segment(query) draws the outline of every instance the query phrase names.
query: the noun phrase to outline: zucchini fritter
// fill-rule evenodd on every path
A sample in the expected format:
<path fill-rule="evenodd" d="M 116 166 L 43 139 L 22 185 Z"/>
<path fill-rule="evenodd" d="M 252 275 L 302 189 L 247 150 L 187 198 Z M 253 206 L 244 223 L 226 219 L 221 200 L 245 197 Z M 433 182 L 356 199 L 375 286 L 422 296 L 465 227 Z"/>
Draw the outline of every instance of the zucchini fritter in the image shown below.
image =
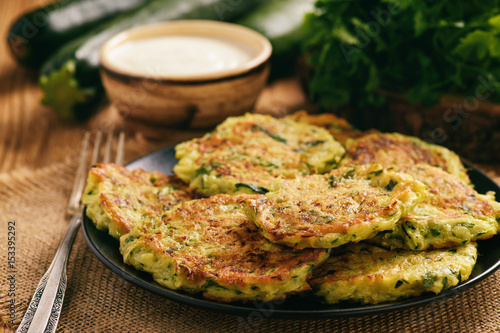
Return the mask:
<path fill-rule="evenodd" d="M 180 289 L 193 293 L 202 292 L 204 297 L 224 302 L 257 300 L 266 301 L 283 298 L 290 294 L 298 293 L 311 288 L 306 281 L 312 269 L 328 257 L 328 251 L 323 249 L 310 249 L 297 251 L 281 245 L 271 243 L 262 236 L 255 224 L 248 219 L 242 207 L 242 202 L 251 199 L 252 195 L 233 196 L 222 194 L 207 198 L 185 202 L 165 213 L 162 219 L 143 220 L 134 227 L 130 233 L 121 237 L 120 251 L 124 258 L 124 262 L 144 271 L 151 273 L 158 283 L 172 289 Z"/>
<path fill-rule="evenodd" d="M 385 170 L 379 165 L 364 165 L 356 167 L 345 167 L 333 170 L 328 174 L 307 176 L 289 180 L 277 180 L 275 189 L 264 196 L 249 201 L 249 215 L 262 230 L 265 237 L 272 241 L 297 248 L 313 247 L 318 248 L 333 248 L 352 241 L 356 242 L 373 237 L 379 232 L 393 228 L 396 222 L 423 200 L 426 194 L 425 185 L 408 175 Z"/>
<path fill-rule="evenodd" d="M 446 171 L 457 176 L 465 181 L 470 182 L 465 168 L 457 155 L 453 152 L 442 146 L 428 143 L 418 138 L 397 133 L 385 133 L 381 134 L 370 134 L 362 137 L 356 140 L 349 140 L 346 145 L 346 155 L 341 165 L 356 165 L 368 163 L 377 163 L 381 164 L 385 167 L 406 165 L 425 164 L 440 167 Z"/>
<path fill-rule="evenodd" d="M 343 147 L 325 129 L 303 123 L 299 123 L 289 119 L 277 119 L 267 115 L 250 114 L 238 117 L 230 117 L 213 131 L 200 138 L 184 142 L 176 146 L 176 156 L 179 161 L 174 168 L 174 173 L 193 187 L 208 196 L 220 193 L 234 194 L 245 193 L 253 194 L 266 192 L 276 177 L 290 178 L 299 175 L 304 175 L 327 172 L 333 168 L 340 160 L 345 152 Z"/>
<path fill-rule="evenodd" d="M 143 219 L 151 219 L 157 216 L 161 216 L 165 210 L 169 209 L 180 202 L 193 199 L 193 194 L 181 180 L 174 176 L 170 176 L 155 172 L 148 172 L 142 169 L 129 170 L 124 167 L 113 164 L 96 164 L 89 172 L 86 188 L 82 197 L 82 202 L 86 207 L 86 213 L 99 230 L 108 230 L 110 235 L 117 238 L 124 234 L 128 233 L 135 223 Z"/>
<path fill-rule="evenodd" d="M 471 241 L 490 238 L 499 232 L 500 204 L 495 201 L 493 191 L 483 195 L 476 192 L 469 184 L 457 177 L 446 172 L 439 168 L 421 164 L 419 165 L 398 167 L 397 170 L 411 175 L 425 184 L 428 189 L 428 195 L 424 201 L 415 207 L 413 211 L 408 214 L 399 221 L 394 229 L 381 233 L 369 241 L 390 248 L 401 248 L 409 250 L 423 250 L 431 248 L 440 248 L 451 247 Z"/>
<path fill-rule="evenodd" d="M 111 164 L 100 164 L 91 169 L 82 201 L 88 215 L 97 227 L 120 239 L 120 251 L 126 263 L 151 274 L 160 285 L 193 293 L 201 293 L 203 297 L 223 302 L 244 301 L 271 301 L 311 290 L 330 304 L 346 301 L 371 304 L 398 300 L 428 292 L 438 293 L 467 279 L 470 275 L 478 256 L 475 241 L 488 238 L 500 232 L 500 203 L 496 202 L 493 193 L 479 194 L 472 188 L 464 167 L 456 154 L 443 147 L 427 143 L 417 138 L 396 133 L 360 132 L 343 119 L 330 114 L 310 115 L 304 111 L 279 119 L 257 113 L 228 118 L 213 131 L 200 138 L 184 142 L 176 146 L 175 177 L 139 169 L 133 171 Z M 194 200 L 199 194 L 211 197 Z"/>
<path fill-rule="evenodd" d="M 399 300 L 431 292 L 438 294 L 443 290 L 452 287 L 469 278 L 478 256 L 476 244 L 472 243 L 449 249 L 426 251 L 389 251 L 372 245 L 357 243 L 333 250 L 329 259 L 313 273 L 312 277 L 309 281 L 315 294 L 323 299 L 325 303 L 333 304 L 345 301 L 355 302 L 365 304 L 374 304 Z"/>

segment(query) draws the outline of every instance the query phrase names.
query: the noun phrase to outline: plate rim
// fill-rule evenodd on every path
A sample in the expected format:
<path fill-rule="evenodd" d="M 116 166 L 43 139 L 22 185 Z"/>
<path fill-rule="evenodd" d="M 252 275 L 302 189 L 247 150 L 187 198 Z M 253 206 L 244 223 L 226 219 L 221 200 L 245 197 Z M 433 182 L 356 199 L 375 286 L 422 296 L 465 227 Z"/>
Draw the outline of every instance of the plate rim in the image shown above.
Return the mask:
<path fill-rule="evenodd" d="M 477 275 L 458 285 L 445 290 L 438 294 L 429 294 L 400 301 L 373 305 L 352 305 L 346 308 L 322 309 L 314 309 L 310 310 L 277 308 L 273 305 L 284 303 L 288 300 L 272 302 L 260 302 L 244 303 L 244 306 L 239 304 L 218 302 L 204 299 L 199 296 L 181 291 L 171 290 L 156 283 L 149 274 L 151 282 L 142 281 L 138 274 L 148 274 L 137 270 L 137 276 L 130 273 L 119 266 L 103 252 L 92 236 L 92 232 L 102 233 L 111 240 L 115 240 L 107 233 L 97 230 L 86 214 L 84 209 L 83 216 L 82 230 L 87 244 L 96 257 L 110 270 L 119 277 L 143 289 L 171 300 L 185 304 L 221 313 L 228 313 L 238 315 L 259 315 L 264 317 L 304 319 L 321 318 L 346 317 L 374 314 L 396 311 L 423 305 L 447 298 L 454 297 L 485 279 L 491 275 L 500 268 L 500 256 L 494 264 L 489 266 Z M 128 168 L 136 168 L 149 159 L 161 160 L 163 155 L 172 155 L 175 146 L 169 146 L 145 155 L 136 159 L 124 166 Z M 478 180 L 489 182 L 496 193 L 497 201 L 500 194 L 500 186 L 485 174 L 468 163 L 464 162 L 469 174 Z M 492 239 L 478 241 L 484 243 Z M 318 302 L 314 304 L 325 306 Z"/>

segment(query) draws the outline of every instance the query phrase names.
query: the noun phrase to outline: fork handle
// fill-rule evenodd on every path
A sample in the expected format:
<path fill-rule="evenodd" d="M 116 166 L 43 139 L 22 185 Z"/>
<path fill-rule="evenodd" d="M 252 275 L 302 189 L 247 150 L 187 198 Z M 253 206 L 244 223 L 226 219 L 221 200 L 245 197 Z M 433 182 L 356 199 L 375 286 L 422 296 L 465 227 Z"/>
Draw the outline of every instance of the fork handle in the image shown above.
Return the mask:
<path fill-rule="evenodd" d="M 50 266 L 39 282 L 33 297 L 16 333 L 32 333 L 39 332 L 50 333 L 55 332 L 60 314 L 67 283 L 67 277 L 66 272 L 68 259 L 71 251 L 71 248 L 82 221 L 82 216 L 79 214 L 73 217 Z"/>

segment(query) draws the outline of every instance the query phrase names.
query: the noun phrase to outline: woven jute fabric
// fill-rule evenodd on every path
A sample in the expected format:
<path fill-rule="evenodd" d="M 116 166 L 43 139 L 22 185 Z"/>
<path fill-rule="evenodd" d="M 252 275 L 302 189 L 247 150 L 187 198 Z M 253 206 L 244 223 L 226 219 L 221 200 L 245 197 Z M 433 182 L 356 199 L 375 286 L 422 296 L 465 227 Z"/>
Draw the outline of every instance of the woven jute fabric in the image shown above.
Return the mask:
<path fill-rule="evenodd" d="M 500 272 L 495 273 L 476 285 L 460 293 L 436 302 L 403 310 L 373 315 L 339 318 L 302 320 L 279 319 L 258 314 L 240 317 L 230 314 L 214 312 L 175 302 L 144 290 L 124 280 L 108 270 L 95 256 L 88 247 L 81 232 L 76 239 L 69 262 L 68 271 L 68 286 L 57 332 L 500 332 Z M 26 309 L 39 280 L 49 266 L 68 223 L 65 214 L 65 205 L 71 190 L 76 165 L 74 159 L 67 159 L 38 170 L 22 169 L 6 174 L 0 174 L 0 211 L 1 227 L 0 251 L 4 254 L 8 252 L 8 226 L 15 222 L 15 264 L 11 267 L 5 254 L 0 267 L 1 292 L 0 299 L 0 317 L 3 324 L 13 329 L 18 325 Z"/>

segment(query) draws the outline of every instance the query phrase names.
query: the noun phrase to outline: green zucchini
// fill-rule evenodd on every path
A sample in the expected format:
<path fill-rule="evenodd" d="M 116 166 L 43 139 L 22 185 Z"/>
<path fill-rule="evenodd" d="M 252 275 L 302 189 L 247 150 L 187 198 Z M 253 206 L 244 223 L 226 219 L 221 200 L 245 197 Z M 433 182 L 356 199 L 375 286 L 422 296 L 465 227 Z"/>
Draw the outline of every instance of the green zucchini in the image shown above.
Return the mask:
<path fill-rule="evenodd" d="M 50 54 L 64 44 L 98 25 L 123 13 L 135 9 L 151 0 L 61 0 L 50 4 L 24 14 L 13 23 L 8 31 L 7 40 L 11 52 L 18 62 L 26 66 L 39 67 Z"/>
<path fill-rule="evenodd" d="M 313 12 L 316 0 L 270 0 L 236 22 L 253 29 L 261 33 L 269 39 L 273 47 L 272 64 L 272 76 L 281 76 L 283 73 L 290 74 L 290 69 L 294 69 L 294 63 L 301 52 L 300 47 L 303 36 L 303 31 L 302 27 L 306 14 Z"/>
<path fill-rule="evenodd" d="M 136 26 L 164 21 L 182 19 L 205 19 L 231 21 L 252 9 L 264 0 L 181 0 L 154 0 L 131 13 L 125 14 L 93 30 L 63 46 L 44 63 L 40 71 L 39 84 L 44 93 L 42 103 L 50 107 L 64 119 L 85 119 L 90 115 L 94 105 L 103 96 L 103 89 L 99 73 L 99 50 L 102 44 L 117 33 Z"/>

